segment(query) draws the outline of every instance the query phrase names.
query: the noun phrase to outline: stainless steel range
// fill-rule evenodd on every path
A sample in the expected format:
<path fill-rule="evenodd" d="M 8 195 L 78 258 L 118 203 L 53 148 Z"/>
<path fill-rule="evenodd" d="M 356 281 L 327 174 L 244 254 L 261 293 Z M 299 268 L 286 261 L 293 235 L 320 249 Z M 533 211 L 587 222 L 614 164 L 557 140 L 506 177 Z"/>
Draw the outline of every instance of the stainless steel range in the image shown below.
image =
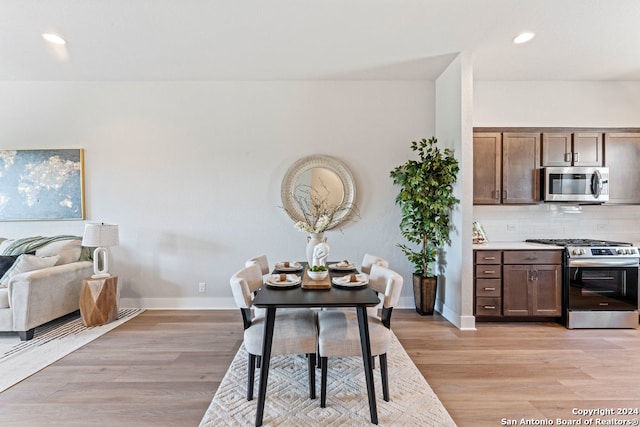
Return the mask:
<path fill-rule="evenodd" d="M 628 243 L 585 239 L 531 239 L 526 241 L 564 247 L 563 288 L 563 321 L 568 328 L 637 328 L 639 324 L 638 306 L 639 302 L 638 283 L 638 272 L 640 264 L 640 250 Z"/>

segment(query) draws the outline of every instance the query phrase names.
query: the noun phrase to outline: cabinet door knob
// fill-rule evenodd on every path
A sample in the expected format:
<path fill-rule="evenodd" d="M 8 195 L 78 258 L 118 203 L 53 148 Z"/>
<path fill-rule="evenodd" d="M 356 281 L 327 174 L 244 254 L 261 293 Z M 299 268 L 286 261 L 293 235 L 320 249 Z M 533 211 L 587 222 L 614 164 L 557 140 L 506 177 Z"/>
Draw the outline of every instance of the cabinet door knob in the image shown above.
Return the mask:
<path fill-rule="evenodd" d="M 494 287 L 485 287 L 484 290 L 487 291 L 495 291 L 496 288 Z"/>
<path fill-rule="evenodd" d="M 495 270 L 484 270 L 483 273 L 488 274 L 495 274 Z"/>
<path fill-rule="evenodd" d="M 578 154 L 577 152 L 573 154 L 573 162 L 575 163 L 579 162 L 579 152 Z"/>
<path fill-rule="evenodd" d="M 485 260 L 494 260 L 497 258 L 493 256 L 486 256 L 482 258 Z"/>
<path fill-rule="evenodd" d="M 490 305 L 486 305 L 482 307 L 485 309 L 489 309 L 494 310 L 497 308 L 494 306 Z"/>

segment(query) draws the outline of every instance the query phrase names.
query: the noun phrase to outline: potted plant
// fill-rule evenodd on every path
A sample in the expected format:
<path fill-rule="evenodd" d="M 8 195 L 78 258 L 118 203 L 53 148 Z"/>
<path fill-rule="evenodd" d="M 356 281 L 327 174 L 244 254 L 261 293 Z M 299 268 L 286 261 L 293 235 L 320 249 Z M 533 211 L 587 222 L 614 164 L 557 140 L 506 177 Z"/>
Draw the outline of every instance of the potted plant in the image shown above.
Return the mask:
<path fill-rule="evenodd" d="M 437 145 L 437 138 L 431 137 L 428 141 L 423 138 L 420 142 L 411 142 L 411 149 L 418 153 L 418 160 L 408 160 L 403 164 L 393 169 L 390 174 L 394 184 L 401 187 L 395 201 L 401 208 L 402 216 L 400 224 L 401 234 L 411 244 L 419 246 L 417 248 L 404 244 L 397 244 L 414 267 L 413 280 L 416 310 L 420 315 L 433 314 L 437 283 L 437 279 L 434 273 L 437 249 L 450 242 L 450 217 L 452 209 L 459 201 L 453 194 L 453 187 L 457 179 L 459 164 L 450 148 L 440 149 Z"/>

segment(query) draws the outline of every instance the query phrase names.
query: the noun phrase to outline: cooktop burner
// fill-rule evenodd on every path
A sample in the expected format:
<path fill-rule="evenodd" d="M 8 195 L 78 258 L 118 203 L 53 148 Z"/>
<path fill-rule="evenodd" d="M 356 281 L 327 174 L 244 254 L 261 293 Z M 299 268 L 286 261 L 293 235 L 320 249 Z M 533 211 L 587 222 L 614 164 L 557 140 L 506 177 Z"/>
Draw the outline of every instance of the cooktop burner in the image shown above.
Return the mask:
<path fill-rule="evenodd" d="M 600 240 L 590 239 L 527 239 L 526 242 L 537 243 L 560 246 L 589 246 L 593 247 L 620 246 L 634 246 L 630 243 L 620 242 Z"/>

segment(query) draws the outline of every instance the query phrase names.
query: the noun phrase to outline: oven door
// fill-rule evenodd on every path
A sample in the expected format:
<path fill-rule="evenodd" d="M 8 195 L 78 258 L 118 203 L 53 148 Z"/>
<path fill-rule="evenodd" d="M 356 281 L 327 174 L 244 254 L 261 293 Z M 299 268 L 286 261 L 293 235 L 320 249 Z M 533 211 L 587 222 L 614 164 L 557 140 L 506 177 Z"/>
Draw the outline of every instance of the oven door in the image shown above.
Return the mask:
<path fill-rule="evenodd" d="M 633 311 L 638 309 L 638 267 L 576 267 L 568 266 L 568 289 L 565 288 L 567 300 L 567 309 L 575 311 Z"/>

